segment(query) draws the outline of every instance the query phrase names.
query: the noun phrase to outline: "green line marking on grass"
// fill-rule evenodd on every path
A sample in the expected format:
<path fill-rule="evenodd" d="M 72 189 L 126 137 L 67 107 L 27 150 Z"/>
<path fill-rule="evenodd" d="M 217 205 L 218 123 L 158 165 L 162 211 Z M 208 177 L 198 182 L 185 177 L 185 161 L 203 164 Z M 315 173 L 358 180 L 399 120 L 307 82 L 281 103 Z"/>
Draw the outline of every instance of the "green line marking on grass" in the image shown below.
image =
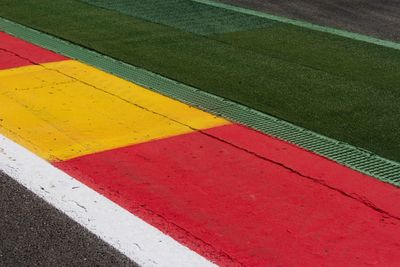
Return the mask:
<path fill-rule="evenodd" d="M 370 152 L 336 140 L 329 138 L 268 115 L 245 106 L 205 92 L 195 88 L 128 64 L 49 35 L 5 19 L 0 19 L 0 29 L 8 33 L 64 55 L 81 61 L 165 95 L 205 110 L 212 113 L 243 124 L 265 133 L 295 144 L 356 170 L 394 185 L 400 186 L 400 163 L 385 159 Z"/>
<path fill-rule="evenodd" d="M 382 46 L 389 48 L 400 50 L 400 43 L 395 42 L 387 40 L 384 40 L 370 36 L 351 32 L 326 26 L 322 26 L 311 23 L 305 21 L 290 19 L 285 17 L 274 15 L 245 8 L 222 3 L 216 2 L 209 0 L 190 0 L 192 1 L 232 11 L 235 11 L 244 14 L 251 15 L 279 22 L 293 25 L 317 31 L 328 33 L 355 40 L 370 43 L 377 45 Z"/>

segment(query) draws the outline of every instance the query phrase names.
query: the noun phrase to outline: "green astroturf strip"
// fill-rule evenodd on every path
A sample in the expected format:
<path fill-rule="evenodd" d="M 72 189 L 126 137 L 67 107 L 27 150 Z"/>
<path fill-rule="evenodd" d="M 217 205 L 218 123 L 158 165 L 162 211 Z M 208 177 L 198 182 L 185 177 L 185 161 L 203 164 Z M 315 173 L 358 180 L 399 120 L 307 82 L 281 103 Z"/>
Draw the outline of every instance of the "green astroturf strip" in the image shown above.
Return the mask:
<path fill-rule="evenodd" d="M 4 17 L 68 40 L 131 64 L 154 72 L 214 94 L 230 99 L 300 126 L 371 151 L 387 158 L 400 161 L 400 133 L 399 129 L 400 115 L 400 92 L 399 88 L 400 74 L 400 51 L 277 22 L 262 28 L 203 36 L 168 26 L 76 1 L 70 0 L 22 0 L 18 1 L 2 0 L 0 4 L 0 16 Z"/>
<path fill-rule="evenodd" d="M 229 32 L 240 31 L 264 27 L 274 23 L 273 21 L 264 19 L 259 17 L 245 14 L 195 2 L 188 0 L 149 0 L 143 1 L 121 0 L 81 0 L 84 2 L 100 7 L 121 12 L 121 13 L 153 22 L 169 26 L 182 30 L 203 35 Z"/>

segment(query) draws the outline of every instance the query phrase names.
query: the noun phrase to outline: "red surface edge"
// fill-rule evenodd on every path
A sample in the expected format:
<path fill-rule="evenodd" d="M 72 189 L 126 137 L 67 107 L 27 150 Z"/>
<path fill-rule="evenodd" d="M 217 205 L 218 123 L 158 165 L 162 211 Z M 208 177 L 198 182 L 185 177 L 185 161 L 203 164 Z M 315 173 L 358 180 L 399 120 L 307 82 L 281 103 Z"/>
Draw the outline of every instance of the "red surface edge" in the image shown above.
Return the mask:
<path fill-rule="evenodd" d="M 42 63 L 54 62 L 69 59 L 65 57 L 58 54 L 34 45 L 3 32 L 0 32 L 0 70 L 5 69 L 25 66 L 30 65 L 34 65 Z"/>
<path fill-rule="evenodd" d="M 223 266 L 243 265 L 254 266 L 360 266 L 368 265 L 391 266 L 400 263 L 400 224 L 398 216 L 400 195 L 398 189 L 292 145 L 239 125 L 229 125 L 183 135 L 85 156 L 53 164 L 63 170 L 205 257 Z"/>

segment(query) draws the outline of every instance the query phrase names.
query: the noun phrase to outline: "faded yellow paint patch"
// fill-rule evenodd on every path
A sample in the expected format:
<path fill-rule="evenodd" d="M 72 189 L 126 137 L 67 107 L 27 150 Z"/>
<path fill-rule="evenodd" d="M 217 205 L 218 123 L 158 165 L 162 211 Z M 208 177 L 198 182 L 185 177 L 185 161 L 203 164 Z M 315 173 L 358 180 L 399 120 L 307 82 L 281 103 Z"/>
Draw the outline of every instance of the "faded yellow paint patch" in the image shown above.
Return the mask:
<path fill-rule="evenodd" d="M 43 157 L 50 160 L 65 160 L 83 155 L 186 133 L 199 129 L 204 129 L 230 123 L 225 120 L 148 90 L 104 72 L 72 60 L 19 68 L 11 70 L 0 71 L 0 132 Z"/>

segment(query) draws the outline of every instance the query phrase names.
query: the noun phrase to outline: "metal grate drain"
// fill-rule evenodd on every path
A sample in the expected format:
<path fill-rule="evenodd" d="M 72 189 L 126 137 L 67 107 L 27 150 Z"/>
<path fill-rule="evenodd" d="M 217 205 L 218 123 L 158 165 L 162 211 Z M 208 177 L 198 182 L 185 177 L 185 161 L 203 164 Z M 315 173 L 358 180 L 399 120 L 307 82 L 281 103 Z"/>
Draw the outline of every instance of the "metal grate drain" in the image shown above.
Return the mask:
<path fill-rule="evenodd" d="M 385 159 L 370 152 L 316 133 L 239 104 L 205 92 L 150 72 L 116 60 L 54 37 L 4 19 L 0 18 L 0 29 L 18 37 L 59 53 L 86 63 L 130 81 L 170 97 L 200 108 L 209 112 L 248 126 L 252 128 L 286 141 L 290 142 L 356 170 L 389 183 L 400 186 L 400 163 Z"/>

